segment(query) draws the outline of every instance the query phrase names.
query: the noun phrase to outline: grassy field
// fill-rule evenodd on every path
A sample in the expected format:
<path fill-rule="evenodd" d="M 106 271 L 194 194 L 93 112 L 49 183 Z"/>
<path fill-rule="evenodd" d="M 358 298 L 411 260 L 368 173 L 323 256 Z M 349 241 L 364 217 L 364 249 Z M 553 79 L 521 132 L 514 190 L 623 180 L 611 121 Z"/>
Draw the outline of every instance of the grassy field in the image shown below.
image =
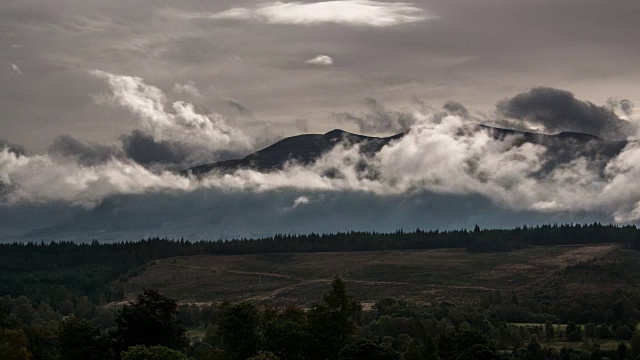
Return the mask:
<path fill-rule="evenodd" d="M 436 301 L 465 301 L 478 300 L 486 291 L 522 289 L 543 281 L 568 266 L 616 251 L 616 245 L 565 247 L 535 247 L 508 253 L 471 254 L 461 250 L 450 250 L 320 253 L 275 254 L 226 256 L 211 255 L 173 258 L 156 261 L 148 265 L 142 274 L 129 280 L 127 287 L 130 297 L 139 292 L 141 288 L 153 288 L 183 303 L 212 303 L 224 301 L 252 301 L 259 304 L 284 305 L 309 305 L 318 301 L 336 275 L 342 276 L 347 282 L 350 292 L 367 305 L 385 297 L 402 298 L 424 303 Z"/>
<path fill-rule="evenodd" d="M 542 346 L 554 348 L 558 350 L 564 348 L 583 349 L 583 342 L 551 342 L 553 343 L 546 342 L 542 342 Z M 592 341 L 598 344 L 601 350 L 613 350 L 617 349 L 619 344 L 622 342 L 626 343 L 627 347 L 629 345 L 628 341 L 613 340 L 593 339 Z"/>
<path fill-rule="evenodd" d="M 191 339 L 197 339 L 201 340 L 205 337 L 206 331 L 206 327 L 204 326 L 199 326 L 197 327 L 188 328 L 187 331 L 187 337 Z"/>

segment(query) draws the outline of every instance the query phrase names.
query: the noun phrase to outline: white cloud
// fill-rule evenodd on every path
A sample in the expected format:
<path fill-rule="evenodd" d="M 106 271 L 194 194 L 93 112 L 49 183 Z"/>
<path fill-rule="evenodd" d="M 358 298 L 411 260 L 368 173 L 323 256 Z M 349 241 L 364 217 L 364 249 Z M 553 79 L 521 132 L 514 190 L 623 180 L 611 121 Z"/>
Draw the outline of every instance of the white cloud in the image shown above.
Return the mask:
<path fill-rule="evenodd" d="M 310 203 L 310 201 L 309 197 L 305 196 L 300 196 L 294 200 L 293 206 L 292 206 L 294 209 L 302 205 L 306 205 Z"/>
<path fill-rule="evenodd" d="M 198 89 L 194 81 L 189 81 L 183 84 L 177 83 L 175 83 L 172 89 L 173 92 L 179 95 L 187 95 L 195 97 L 201 97 L 202 95 Z"/>
<path fill-rule="evenodd" d="M 315 57 L 306 61 L 305 64 L 313 65 L 318 66 L 329 66 L 333 65 L 333 60 L 330 56 L 324 55 L 319 55 Z"/>
<path fill-rule="evenodd" d="M 148 192 L 179 191 L 187 191 L 193 185 L 189 180 L 170 172 L 164 172 L 157 174 L 133 162 L 114 159 L 96 166 L 84 166 L 70 159 L 59 158 L 48 155 L 18 155 L 5 148 L 0 153 L 0 184 L 12 190 L 3 195 L 3 201 L 11 204 L 24 202 L 33 203 L 43 203 L 60 201 L 89 208 L 100 204 L 105 198 L 117 194 L 140 194 Z"/>
<path fill-rule="evenodd" d="M 186 19 L 233 20 L 254 20 L 272 24 L 316 25 L 329 23 L 354 26 L 386 27 L 419 22 L 432 18 L 426 11 L 410 3 L 402 2 L 385 2 L 370 0 L 332 0 L 311 3 L 275 1 L 261 4 L 253 8 L 234 8 L 218 13 L 204 13 L 188 12 L 171 9 L 165 9 L 161 12 L 165 15 Z"/>
<path fill-rule="evenodd" d="M 240 129 L 229 126 L 220 114 L 202 114 L 193 104 L 183 101 L 170 101 L 161 89 L 147 84 L 140 77 L 117 75 L 97 70 L 92 72 L 96 76 L 107 81 L 112 91 L 111 98 L 115 103 L 126 108 L 138 116 L 142 123 L 142 131 L 150 135 L 157 141 L 173 142 L 191 148 L 193 160 L 211 158 L 213 153 L 221 151 L 228 152 L 248 152 L 254 148 L 253 140 Z"/>
<path fill-rule="evenodd" d="M 23 74 L 20 68 L 15 64 L 11 64 L 12 71 L 17 74 L 20 75 L 22 75 Z"/>

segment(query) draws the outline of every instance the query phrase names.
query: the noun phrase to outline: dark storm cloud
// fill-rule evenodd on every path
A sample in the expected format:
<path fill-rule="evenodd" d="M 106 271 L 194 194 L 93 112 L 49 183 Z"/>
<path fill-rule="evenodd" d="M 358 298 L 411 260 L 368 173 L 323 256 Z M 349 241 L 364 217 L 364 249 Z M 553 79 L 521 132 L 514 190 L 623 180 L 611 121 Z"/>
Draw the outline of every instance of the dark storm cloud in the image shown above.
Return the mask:
<path fill-rule="evenodd" d="M 210 151 L 179 142 L 168 140 L 158 140 L 151 135 L 139 130 L 134 130 L 129 134 L 121 137 L 122 149 L 126 157 L 145 167 L 158 170 L 182 170 L 189 167 L 213 162 L 241 157 L 243 153 L 231 150 L 224 150 Z"/>
<path fill-rule="evenodd" d="M 519 94 L 509 99 L 502 101 L 497 105 L 497 109 L 500 114 L 506 117 L 526 121 L 535 125 L 541 125 L 549 132 L 575 131 L 615 139 L 626 138 L 632 131 L 630 123 L 620 119 L 611 109 L 588 102 L 576 99 L 573 93 L 563 90 L 545 87 L 532 88 L 529 92 Z"/>
<path fill-rule="evenodd" d="M 411 112 L 387 110 L 384 105 L 374 98 L 365 98 L 365 105 L 367 109 L 366 113 L 357 114 L 349 112 L 344 112 L 334 113 L 332 116 L 340 122 L 348 123 L 351 122 L 356 124 L 361 132 L 366 133 L 377 133 L 400 132 L 407 130 L 416 122 L 416 118 Z"/>
<path fill-rule="evenodd" d="M 80 164 L 89 166 L 99 164 L 108 161 L 114 157 L 122 155 L 120 150 L 114 146 L 110 146 L 89 142 L 79 140 L 71 136 L 65 135 L 58 137 L 48 151 L 52 154 L 68 157 L 75 157 Z"/>
<path fill-rule="evenodd" d="M 132 133 L 121 138 L 123 150 L 129 158 L 142 165 L 149 166 L 155 164 L 182 164 L 193 154 L 190 148 L 181 144 L 168 141 L 157 141 L 154 137 L 136 129 Z"/>

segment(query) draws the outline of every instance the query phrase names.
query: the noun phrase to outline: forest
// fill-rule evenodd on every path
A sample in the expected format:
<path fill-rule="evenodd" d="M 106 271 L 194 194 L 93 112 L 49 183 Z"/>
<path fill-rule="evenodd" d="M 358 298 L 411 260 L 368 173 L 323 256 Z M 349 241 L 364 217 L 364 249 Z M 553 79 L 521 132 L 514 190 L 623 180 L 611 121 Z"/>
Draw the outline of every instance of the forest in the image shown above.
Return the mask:
<path fill-rule="evenodd" d="M 13 243 L 0 245 L 0 359 L 78 360 L 83 359 L 193 359 L 197 360 L 298 359 L 320 360 L 341 359 L 640 359 L 640 293 L 636 279 L 640 279 L 640 266 L 635 255 L 639 246 L 640 233 L 635 226 L 596 225 L 551 225 L 504 230 L 476 228 L 472 230 L 379 233 L 353 232 L 322 235 L 278 235 L 270 238 L 195 242 L 154 238 L 133 242 L 108 243 L 90 242 Z M 625 251 L 612 262 L 609 258 L 593 259 L 568 266 L 555 276 L 521 292 L 486 292 L 479 301 L 468 303 L 455 298 L 428 303 L 404 299 L 401 293 L 366 307 L 349 293 L 348 280 L 337 277 L 315 305 L 279 308 L 246 302 L 225 302 L 206 304 L 181 304 L 152 289 L 145 289 L 133 300 L 127 302 L 121 285 L 144 270 L 144 265 L 163 258 L 207 254 L 249 254 L 303 252 L 334 252 L 455 248 L 471 252 L 507 252 L 529 247 L 601 244 L 617 244 Z M 565 279 L 598 279 L 601 284 L 627 282 L 628 287 L 604 287 L 587 295 L 567 290 Z"/>

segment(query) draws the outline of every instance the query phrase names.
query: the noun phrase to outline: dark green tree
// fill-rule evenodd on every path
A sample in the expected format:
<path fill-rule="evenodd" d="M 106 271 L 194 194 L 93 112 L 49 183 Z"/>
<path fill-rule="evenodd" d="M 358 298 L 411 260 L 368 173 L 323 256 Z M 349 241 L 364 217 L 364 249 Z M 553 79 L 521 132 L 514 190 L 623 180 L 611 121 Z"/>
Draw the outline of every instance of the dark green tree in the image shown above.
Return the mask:
<path fill-rule="evenodd" d="M 226 360 L 226 355 L 224 350 L 206 344 L 202 344 L 203 346 L 196 350 L 193 356 L 196 360 Z"/>
<path fill-rule="evenodd" d="M 28 349 L 28 343 L 27 338 L 22 330 L 18 330 L 0 329 L 0 359 L 5 360 L 30 360 L 31 355 Z"/>
<path fill-rule="evenodd" d="M 61 322 L 58 333 L 59 347 L 59 355 L 62 360 L 111 360 L 113 357 L 109 339 L 102 331 L 87 320 L 70 317 Z"/>
<path fill-rule="evenodd" d="M 279 360 L 279 358 L 273 354 L 271 353 L 263 353 L 252 357 L 246 360 Z"/>
<path fill-rule="evenodd" d="M 619 359 L 625 359 L 626 357 L 627 350 L 627 346 L 623 343 L 620 343 L 617 348 L 618 358 Z"/>
<path fill-rule="evenodd" d="M 551 321 L 547 320 L 545 323 L 544 328 L 546 340 L 549 342 L 551 342 L 555 340 L 555 329 L 553 324 Z"/>
<path fill-rule="evenodd" d="M 302 358 L 308 344 L 310 337 L 306 315 L 304 311 L 298 308 L 290 307 L 282 311 L 272 310 L 266 310 L 263 319 L 262 331 L 263 341 L 265 349 L 272 351 L 280 360 L 296 360 Z"/>
<path fill-rule="evenodd" d="M 465 329 L 467 330 L 457 331 L 452 335 L 440 334 L 438 342 L 439 355 L 441 359 L 464 359 L 467 355 L 471 360 L 475 356 L 489 356 L 493 352 L 497 353 L 497 346 L 492 342 L 483 334 L 477 330 L 473 329 Z M 486 359 L 493 359 L 492 356 Z"/>
<path fill-rule="evenodd" d="M 345 346 L 339 353 L 338 360 L 401 360 L 403 359 L 402 355 L 385 346 L 374 343 L 372 341 L 365 339 L 360 339 Z"/>
<path fill-rule="evenodd" d="M 181 350 L 187 347 L 189 343 L 186 335 L 186 330 L 177 319 L 177 303 L 173 300 L 163 296 L 155 290 L 145 290 L 135 301 L 123 307 L 116 318 L 117 328 L 113 335 L 118 354 L 132 346 L 137 345 L 154 346 L 158 345 L 177 350 Z"/>
<path fill-rule="evenodd" d="M 353 322 L 355 316 L 361 309 L 360 304 L 347 294 L 346 286 L 339 276 L 332 281 L 332 289 L 323 298 L 323 302 L 312 307 L 307 314 L 309 325 L 309 332 L 311 336 L 311 340 L 307 349 L 307 358 L 320 360 L 337 358 L 339 352 L 348 342 L 355 329 Z"/>
<path fill-rule="evenodd" d="M 179 351 L 162 346 L 154 346 L 148 347 L 140 345 L 130 347 L 127 351 L 121 352 L 122 360 L 188 360 L 187 356 L 180 352 Z"/>
<path fill-rule="evenodd" d="M 538 340 L 537 334 L 536 336 L 535 334 L 531 336 L 529 344 L 527 348 L 529 352 L 532 356 L 537 357 L 542 348 Z"/>
<path fill-rule="evenodd" d="M 52 332 L 36 326 L 26 326 L 22 329 L 27 337 L 28 341 L 28 348 L 32 355 L 31 360 L 58 360 L 58 337 Z"/>
<path fill-rule="evenodd" d="M 471 347 L 465 350 L 460 353 L 452 359 L 459 360 L 507 360 L 498 351 L 498 349 L 488 344 L 476 344 Z"/>
<path fill-rule="evenodd" d="M 608 339 L 613 337 L 613 334 L 608 324 L 601 324 L 597 327 L 596 332 L 598 337 L 604 339 Z"/>
<path fill-rule="evenodd" d="M 259 346 L 259 337 L 258 328 L 260 320 L 257 309 L 251 304 L 246 302 L 235 304 L 227 304 L 223 305 L 218 331 L 219 336 L 222 340 L 223 348 L 232 360 L 244 360 L 256 354 Z"/>
<path fill-rule="evenodd" d="M 614 337 L 619 340 L 629 340 L 633 334 L 633 331 L 626 325 L 621 325 L 623 326 L 618 326 L 614 333 Z"/>
<path fill-rule="evenodd" d="M 567 340 L 571 342 L 578 342 L 582 340 L 582 327 L 573 322 L 569 322 L 565 330 Z"/>
<path fill-rule="evenodd" d="M 635 357 L 640 356 L 640 333 L 636 333 L 631 337 L 630 342 L 632 352 Z"/>

